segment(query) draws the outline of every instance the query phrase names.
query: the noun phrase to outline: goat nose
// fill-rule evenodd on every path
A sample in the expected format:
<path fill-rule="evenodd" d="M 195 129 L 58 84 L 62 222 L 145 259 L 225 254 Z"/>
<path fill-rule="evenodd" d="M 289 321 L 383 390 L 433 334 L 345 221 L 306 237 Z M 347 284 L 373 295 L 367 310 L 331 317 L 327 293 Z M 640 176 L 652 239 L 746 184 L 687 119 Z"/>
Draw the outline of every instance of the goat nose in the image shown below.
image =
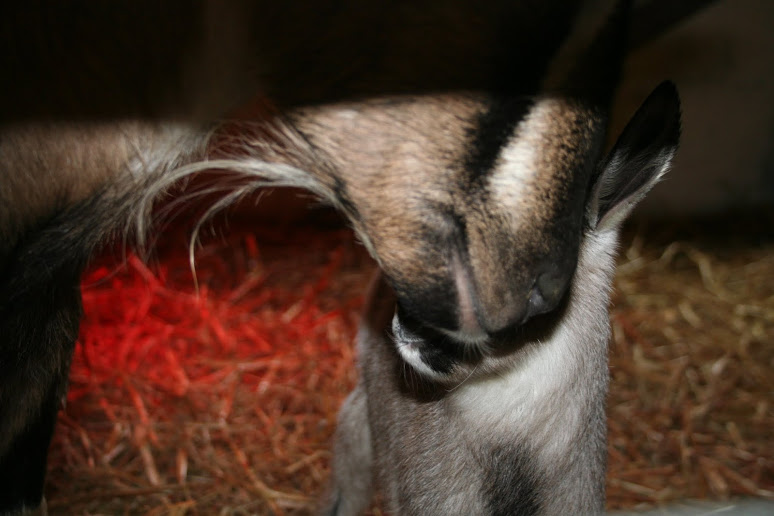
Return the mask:
<path fill-rule="evenodd" d="M 544 272 L 536 279 L 530 292 L 524 317 L 523 322 L 533 317 L 550 311 L 557 306 L 564 292 L 567 281 L 562 275 L 554 272 Z"/>

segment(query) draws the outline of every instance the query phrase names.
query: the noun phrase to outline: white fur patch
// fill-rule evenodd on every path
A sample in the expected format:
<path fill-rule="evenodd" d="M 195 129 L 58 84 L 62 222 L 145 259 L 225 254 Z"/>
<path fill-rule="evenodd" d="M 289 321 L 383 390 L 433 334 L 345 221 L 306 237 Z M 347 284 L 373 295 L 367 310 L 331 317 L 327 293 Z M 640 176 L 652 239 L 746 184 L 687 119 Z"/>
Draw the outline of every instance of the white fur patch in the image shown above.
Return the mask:
<path fill-rule="evenodd" d="M 498 162 L 489 179 L 489 191 L 499 205 L 516 210 L 525 203 L 531 204 L 535 202 L 533 197 L 536 183 L 540 180 L 541 175 L 549 171 L 540 170 L 546 165 L 541 161 L 546 153 L 546 145 L 553 141 L 552 128 L 560 108 L 557 99 L 540 99 L 520 123 L 511 139 L 501 152 Z"/>
<path fill-rule="evenodd" d="M 418 347 L 424 344 L 423 340 L 405 331 L 399 321 L 397 313 L 392 320 L 392 331 L 395 339 L 394 343 L 402 359 L 419 373 L 431 379 L 438 380 L 443 380 L 444 376 L 439 374 L 428 366 L 423 360 Z"/>
<path fill-rule="evenodd" d="M 525 194 L 529 183 L 537 173 L 537 162 L 539 154 L 539 150 L 531 139 L 516 137 L 502 151 L 496 168 L 491 175 L 489 181 L 489 189 L 501 205 L 505 206 L 518 207 L 521 200 Z M 534 110 L 519 126 L 518 136 L 523 130 L 528 131 L 532 129 L 531 118 L 535 115 Z"/>
<path fill-rule="evenodd" d="M 437 329 L 441 332 L 446 335 L 452 340 L 461 345 L 478 346 L 485 345 L 489 338 L 488 334 L 484 330 L 472 331 L 453 331 L 445 329 Z"/>
<path fill-rule="evenodd" d="M 525 439 L 539 452 L 541 462 L 560 456 L 584 429 L 579 427 L 586 409 L 591 387 L 585 384 L 589 378 L 605 377 L 607 371 L 594 369 L 606 363 L 608 331 L 608 291 L 614 268 L 612 252 L 615 246 L 615 233 L 588 235 L 584 242 L 567 312 L 552 335 L 545 341 L 532 343 L 522 351 L 522 357 L 505 373 L 461 385 L 451 394 L 452 403 L 463 419 L 473 426 L 486 429 L 495 439 L 498 434 L 506 441 Z"/>

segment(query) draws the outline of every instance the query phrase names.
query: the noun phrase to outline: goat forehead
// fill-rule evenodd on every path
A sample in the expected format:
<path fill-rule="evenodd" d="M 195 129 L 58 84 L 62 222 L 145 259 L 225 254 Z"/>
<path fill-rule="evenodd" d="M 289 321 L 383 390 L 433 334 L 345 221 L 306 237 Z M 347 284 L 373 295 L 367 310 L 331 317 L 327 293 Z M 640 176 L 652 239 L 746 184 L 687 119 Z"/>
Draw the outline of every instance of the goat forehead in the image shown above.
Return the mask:
<path fill-rule="evenodd" d="M 367 211 L 378 208 L 372 201 L 376 198 L 401 200 L 405 211 L 456 207 L 452 211 L 464 217 L 465 204 L 478 211 L 481 191 L 486 194 L 487 210 L 495 205 L 548 221 L 554 213 L 553 209 L 565 199 L 571 176 L 587 152 L 589 134 L 593 131 L 595 120 L 590 113 L 561 98 L 528 99 L 520 98 L 502 102 L 487 96 L 470 93 L 374 99 L 300 110 L 294 117 L 295 126 L 335 165 L 338 181 L 343 182 L 355 202 Z"/>
<path fill-rule="evenodd" d="M 485 186 L 487 195 L 510 222 L 517 227 L 541 227 L 555 218 L 571 199 L 583 194 L 590 169 L 590 160 L 594 155 L 594 148 L 601 125 L 601 119 L 592 111 L 561 98 L 544 98 L 536 101 L 516 127 L 501 149 L 499 155 L 486 179 Z"/>
<path fill-rule="evenodd" d="M 323 149 L 346 170 L 351 168 L 358 170 L 358 175 L 375 173 L 385 166 L 404 165 L 405 169 L 414 173 L 422 173 L 437 170 L 440 164 L 447 164 L 458 160 L 476 114 L 482 109 L 481 102 L 471 95 L 448 94 L 369 99 L 357 102 L 344 103 L 299 111 L 294 120 L 301 131 L 314 139 L 318 148 Z"/>

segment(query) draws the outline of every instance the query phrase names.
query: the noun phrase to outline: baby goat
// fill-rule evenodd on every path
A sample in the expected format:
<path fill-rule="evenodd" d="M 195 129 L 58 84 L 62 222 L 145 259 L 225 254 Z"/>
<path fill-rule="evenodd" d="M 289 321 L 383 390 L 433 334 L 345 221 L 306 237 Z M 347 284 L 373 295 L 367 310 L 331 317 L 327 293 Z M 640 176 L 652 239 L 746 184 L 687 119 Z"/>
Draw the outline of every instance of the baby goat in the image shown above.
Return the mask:
<path fill-rule="evenodd" d="M 583 234 L 577 251 L 571 246 L 554 250 L 557 264 L 571 262 L 573 271 L 566 283 L 547 272 L 519 271 L 538 280 L 511 294 L 525 305 L 518 326 L 486 336 L 453 340 L 448 333 L 418 322 L 406 313 L 382 275 L 372 285 L 358 337 L 361 380 L 340 411 L 333 465 L 334 486 L 326 513 L 339 516 L 359 514 L 367 507 L 377 485 L 391 515 L 530 515 L 599 514 L 603 512 L 606 446 L 605 404 L 608 384 L 607 345 L 610 334 L 607 308 L 614 269 L 614 257 L 619 227 L 629 212 L 666 171 L 677 148 L 680 130 L 680 105 L 675 86 L 665 82 L 655 90 L 636 113 L 605 160 L 601 160 L 588 182 L 574 184 L 584 199 L 568 216 L 574 217 Z M 568 114 L 550 98 L 537 102 L 502 149 L 494 177 L 510 175 L 512 181 L 528 184 L 531 176 L 549 177 L 552 164 L 524 149 L 525 140 L 534 146 Z M 524 220 L 513 239 L 550 242 L 532 222 L 520 199 L 513 199 L 512 216 Z M 496 288 L 494 284 L 472 288 L 463 266 L 456 277 L 460 311 L 477 304 L 481 288 Z M 479 237 L 490 245 L 499 246 L 496 234 Z M 475 309 L 468 316 L 472 327 L 479 323 Z M 566 152 L 579 148 L 575 143 L 557 146 Z M 493 179 L 489 195 L 501 195 Z M 519 256 L 527 269 L 537 262 Z M 544 313 L 549 299 L 559 300 Z"/>
<path fill-rule="evenodd" d="M 453 398 L 473 399 L 479 375 L 501 373 L 500 364 L 530 353 L 510 351 L 545 312 L 558 321 L 579 253 L 618 222 L 633 198 L 655 177 L 648 162 L 663 167 L 677 131 L 664 133 L 659 101 L 654 101 L 611 159 L 607 170 L 623 170 L 618 188 L 609 171 L 596 182 L 594 172 L 604 140 L 605 115 L 626 48 L 625 35 L 631 0 L 491 0 L 415 0 L 409 3 L 340 1 L 323 8 L 315 1 L 248 0 L 48 2 L 0 2 L 0 67 L 11 79 L 0 83 L 0 514 L 23 514 L 46 509 L 42 499 L 48 447 L 64 394 L 81 314 L 80 277 L 91 256 L 114 237 L 135 234 L 140 248 L 155 226 L 153 200 L 173 192 L 176 182 L 204 169 L 230 170 L 246 181 L 235 184 L 225 180 L 211 187 L 224 193 L 216 208 L 264 185 L 304 187 L 342 210 L 378 263 L 398 300 L 400 331 L 420 335 L 422 344 L 402 347 L 417 375 L 449 385 L 471 377 Z M 218 122 L 240 113 L 254 99 L 252 115 L 237 128 Z M 551 487 L 536 476 L 536 491 Z M 604 296 L 590 305 L 604 307 Z M 554 376 L 540 389 L 551 389 Z"/>

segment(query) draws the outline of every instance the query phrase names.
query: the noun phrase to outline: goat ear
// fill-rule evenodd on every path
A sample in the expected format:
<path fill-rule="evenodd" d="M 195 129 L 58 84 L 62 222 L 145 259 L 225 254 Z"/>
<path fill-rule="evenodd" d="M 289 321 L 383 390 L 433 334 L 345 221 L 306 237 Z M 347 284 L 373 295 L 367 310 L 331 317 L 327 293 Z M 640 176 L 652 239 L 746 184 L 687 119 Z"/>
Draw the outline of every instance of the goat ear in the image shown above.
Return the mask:
<path fill-rule="evenodd" d="M 629 122 L 605 160 L 594 187 L 590 212 L 592 225 L 600 229 L 615 229 L 626 218 L 633 208 L 658 181 L 669 168 L 678 146 L 681 129 L 680 102 L 676 87 L 672 82 L 666 81 L 657 87 L 644 102 Z"/>

